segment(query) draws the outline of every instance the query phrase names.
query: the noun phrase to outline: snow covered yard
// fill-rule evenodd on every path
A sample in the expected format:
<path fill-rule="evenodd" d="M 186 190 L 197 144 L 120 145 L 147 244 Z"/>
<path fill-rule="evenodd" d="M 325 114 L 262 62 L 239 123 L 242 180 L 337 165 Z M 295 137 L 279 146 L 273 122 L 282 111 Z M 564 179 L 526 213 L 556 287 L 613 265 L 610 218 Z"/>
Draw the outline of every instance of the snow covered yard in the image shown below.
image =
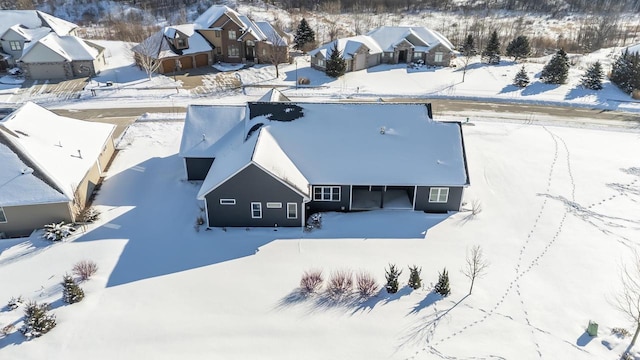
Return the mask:
<path fill-rule="evenodd" d="M 416 358 L 495 359 L 617 359 L 629 342 L 609 335 L 611 328 L 630 325 L 610 304 L 618 287 L 619 266 L 638 245 L 640 188 L 639 133 L 560 127 L 482 122 L 464 127 L 472 186 L 466 192 L 466 201 L 480 200 L 483 211 L 475 216 L 465 211 L 448 217 L 407 211 L 385 211 L 324 215 L 322 229 L 306 232 L 296 229 L 196 229 L 195 222 L 200 210 L 195 199 L 199 184 L 185 181 L 183 164 L 177 156 L 182 122 L 148 121 L 134 124 L 123 137 L 120 151 L 95 202 L 103 215 L 97 224 L 72 241 L 50 244 L 38 239 L 0 241 L 0 301 L 18 296 L 51 303 L 59 324 L 49 334 L 28 342 L 17 332 L 0 339 L 0 354 L 7 359 L 141 359 L 211 358 L 238 359 Z M 335 270 L 369 271 L 382 285 L 387 264 L 394 263 L 403 269 L 400 292 L 390 296 L 383 290 L 366 302 L 350 296 L 337 301 L 321 294 L 301 298 L 296 290 L 303 270 L 322 269 L 326 279 Z M 101 267 L 95 277 L 82 285 L 88 295 L 81 303 L 62 306 L 60 280 L 78 260 L 92 259 Z M 472 295 L 467 296 L 469 282 L 461 272 L 467 248 L 480 244 L 491 264 L 485 277 L 478 280 Z M 445 265 L 451 277 L 452 294 L 444 300 L 428 291 Z M 424 288 L 413 292 L 406 285 L 409 265 L 421 265 Z M 1 309 L 0 326 L 21 324 L 22 310 Z M 589 319 L 601 324 L 598 338 L 584 336 Z"/>

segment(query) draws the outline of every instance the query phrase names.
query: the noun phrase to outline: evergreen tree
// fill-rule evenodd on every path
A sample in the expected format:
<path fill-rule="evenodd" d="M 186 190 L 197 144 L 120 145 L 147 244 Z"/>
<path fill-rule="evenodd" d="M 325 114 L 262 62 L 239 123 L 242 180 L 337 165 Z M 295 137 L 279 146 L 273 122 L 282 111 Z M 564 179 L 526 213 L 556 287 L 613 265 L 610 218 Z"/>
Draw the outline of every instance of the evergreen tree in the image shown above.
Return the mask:
<path fill-rule="evenodd" d="M 524 65 L 523 65 L 516 75 L 513 81 L 514 85 L 522 88 L 526 87 L 530 82 L 529 76 L 527 74 Z"/>
<path fill-rule="evenodd" d="M 338 43 L 336 40 L 333 45 L 329 59 L 327 59 L 326 64 L 326 69 L 325 71 L 328 76 L 336 78 L 345 74 L 346 68 L 346 62 L 342 55 L 341 51 L 338 48 Z"/>
<path fill-rule="evenodd" d="M 543 82 L 551 84 L 563 84 L 567 81 L 569 66 L 569 62 L 567 54 L 565 53 L 563 49 L 560 49 L 543 68 L 541 74 L 540 78 Z"/>
<path fill-rule="evenodd" d="M 602 67 L 599 61 L 597 61 L 590 66 L 586 71 L 581 80 L 581 85 L 587 89 L 596 90 L 600 90 L 603 88 L 602 83 L 603 76 L 604 76 L 603 72 Z"/>
<path fill-rule="evenodd" d="M 466 38 L 464 43 L 461 48 L 461 51 L 464 56 L 471 56 L 475 55 L 477 51 L 475 47 L 475 42 L 473 37 L 472 34 L 468 34 Z"/>
<path fill-rule="evenodd" d="M 619 56 L 613 65 L 610 78 L 611 82 L 615 84 L 623 91 L 628 94 L 632 93 L 634 89 L 640 88 L 640 67 L 637 65 L 640 63 L 638 54 L 630 54 L 626 51 L 620 56 Z"/>
<path fill-rule="evenodd" d="M 519 59 L 527 57 L 530 54 L 531 50 L 528 38 L 524 35 L 520 35 L 511 41 L 507 46 L 506 51 L 506 55 L 514 58 L 514 61 L 517 61 Z"/>
<path fill-rule="evenodd" d="M 415 265 L 413 266 L 409 266 L 410 274 L 408 285 L 415 290 L 419 289 L 422 285 L 421 281 L 422 281 L 421 277 L 420 276 L 421 272 L 421 268 L 417 268 L 419 267 Z"/>
<path fill-rule="evenodd" d="M 500 61 L 500 43 L 498 37 L 497 31 L 495 29 L 491 35 L 489 41 L 486 46 L 482 53 L 483 59 L 489 64 L 498 64 Z"/>
<path fill-rule="evenodd" d="M 390 294 L 398 293 L 397 292 L 399 288 L 399 284 L 398 279 L 402 272 L 402 270 L 397 269 L 394 264 L 389 264 L 389 269 L 385 269 L 385 273 L 386 283 L 385 287 L 387 292 Z"/>
<path fill-rule="evenodd" d="M 315 43 L 315 33 L 308 23 L 305 18 L 303 18 L 297 28 L 294 38 L 295 48 L 299 50 L 303 50 L 303 51 L 307 48 L 307 44 L 313 46 Z"/>
<path fill-rule="evenodd" d="M 48 314 L 49 304 L 45 303 L 39 304 L 35 302 L 31 302 L 26 305 L 25 312 L 25 318 L 23 327 L 19 330 L 28 338 L 39 337 L 54 328 L 56 325 L 55 315 L 51 314 Z"/>
<path fill-rule="evenodd" d="M 443 271 L 443 272 L 439 274 L 439 279 L 437 284 L 436 284 L 434 289 L 436 293 L 437 293 L 445 297 L 449 295 L 451 291 L 450 289 L 448 273 L 445 267 Z"/>
<path fill-rule="evenodd" d="M 85 295 L 84 292 L 69 274 L 63 276 L 63 281 L 61 284 L 63 287 L 63 301 L 66 303 L 71 304 L 79 302 L 83 299 Z"/>

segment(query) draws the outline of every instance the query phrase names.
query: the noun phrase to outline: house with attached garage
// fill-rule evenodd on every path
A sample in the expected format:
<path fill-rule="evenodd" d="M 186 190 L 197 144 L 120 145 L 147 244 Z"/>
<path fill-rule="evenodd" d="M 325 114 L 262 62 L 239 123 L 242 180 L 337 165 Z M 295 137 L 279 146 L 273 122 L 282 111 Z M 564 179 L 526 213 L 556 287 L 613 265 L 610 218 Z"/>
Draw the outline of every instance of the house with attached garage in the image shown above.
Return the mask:
<path fill-rule="evenodd" d="M 87 204 L 105 172 L 114 154 L 113 134 L 115 125 L 90 122 L 59 116 L 33 103 L 26 103 L 9 115 L 0 121 L 0 221 L 0 238 L 29 235 L 35 229 L 42 228 L 45 224 L 62 221 L 71 222 L 75 220 L 78 210 Z"/>
<path fill-rule="evenodd" d="M 195 150 L 191 155 L 202 157 L 200 175 L 206 173 L 197 198 L 204 201 L 208 227 L 236 226 L 303 226 L 311 213 L 327 211 L 358 211 L 376 209 L 401 209 L 440 213 L 460 210 L 463 193 L 469 182 L 461 123 L 433 121 L 430 104 L 362 103 L 305 103 L 285 102 L 250 102 L 243 108 L 214 105 L 196 110 L 203 116 L 193 118 L 201 127 L 190 127 L 191 118 L 187 116 L 182 142 Z M 233 113 L 231 120 L 224 114 Z"/>
<path fill-rule="evenodd" d="M 346 71 L 357 71 L 384 63 L 396 64 L 401 63 L 421 63 L 434 66 L 449 66 L 451 60 L 455 53 L 454 48 L 450 41 L 439 32 L 424 27 L 394 26 L 384 26 L 373 30 L 364 35 L 340 39 L 331 42 L 309 52 L 312 67 L 324 71 L 326 67 L 326 61 L 331 55 L 332 50 L 336 45 L 347 65 Z"/>

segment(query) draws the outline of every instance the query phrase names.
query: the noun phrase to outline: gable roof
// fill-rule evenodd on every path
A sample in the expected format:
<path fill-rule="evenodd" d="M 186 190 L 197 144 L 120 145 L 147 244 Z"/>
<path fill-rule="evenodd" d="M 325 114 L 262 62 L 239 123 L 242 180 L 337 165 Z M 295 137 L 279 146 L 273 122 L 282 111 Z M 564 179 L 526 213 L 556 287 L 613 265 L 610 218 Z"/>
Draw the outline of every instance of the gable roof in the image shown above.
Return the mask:
<path fill-rule="evenodd" d="M 260 31 L 264 34 L 265 38 L 264 40 L 277 46 L 281 46 L 288 45 L 288 41 L 286 37 L 281 36 L 278 32 L 269 22 L 263 21 L 255 21 L 255 24 Z"/>
<path fill-rule="evenodd" d="M 221 5 L 214 5 L 210 7 L 195 20 L 194 23 L 196 29 L 205 29 L 210 28 L 212 24 L 213 24 L 224 15 L 227 15 L 230 19 L 238 24 L 241 28 L 245 29 L 246 25 L 240 19 L 240 14 L 227 6 Z"/>
<path fill-rule="evenodd" d="M 194 24 L 183 24 L 181 25 L 174 25 L 165 27 L 152 35 L 133 47 L 133 51 L 157 59 L 167 58 L 196 53 L 204 52 L 212 50 L 212 46 L 200 33 L 196 32 Z M 182 34 L 188 37 L 188 48 L 184 49 L 176 49 L 173 45 L 172 40 L 181 35 Z"/>
<path fill-rule="evenodd" d="M 341 51 L 343 59 L 352 59 L 353 54 L 364 45 L 369 49 L 369 54 L 375 54 L 382 53 L 382 49 L 378 45 L 373 38 L 366 35 L 356 36 L 338 39 L 323 45 L 316 49 L 309 51 L 309 55 L 314 56 L 319 53 L 325 58 L 330 57 L 332 51 L 335 43 L 337 43 L 337 47 L 340 52 Z"/>
<path fill-rule="evenodd" d="M 0 10 L 0 36 L 4 34 L 8 29 L 15 25 L 22 25 L 22 27 L 30 29 L 35 29 L 44 27 L 60 36 L 65 36 L 78 27 L 78 25 L 42 12 L 34 10 Z"/>
<path fill-rule="evenodd" d="M 383 26 L 369 32 L 367 35 L 371 37 L 380 47 L 384 52 L 392 52 L 397 44 L 405 39 L 413 45 L 419 48 L 420 51 L 427 51 L 441 43 L 448 51 L 453 51 L 454 47 L 448 39 L 438 32 L 424 27 L 419 27 L 399 26 L 395 27 L 387 26 Z"/>
<path fill-rule="evenodd" d="M 26 46 L 19 61 L 36 63 L 41 62 L 47 62 L 47 60 L 37 56 L 32 59 L 29 55 L 33 50 L 39 47 L 45 47 L 61 57 L 68 61 L 79 61 L 86 60 L 91 61 L 96 59 L 99 54 L 99 50 L 80 38 L 73 36 L 59 36 L 54 33 L 48 33 L 47 35 L 37 41 Z"/>
<path fill-rule="evenodd" d="M 249 103 L 250 112 L 243 129 L 256 128 L 258 124 L 263 124 L 255 133 L 247 138 L 236 134 L 234 142 L 229 142 L 223 151 L 219 152 L 198 194 L 200 199 L 223 183 L 232 175 L 249 164 L 255 163 L 309 197 L 309 184 L 338 185 L 439 186 L 463 186 L 468 184 L 468 179 L 460 124 L 433 121 L 429 117 L 430 111 L 427 104 L 359 103 Z"/>
<path fill-rule="evenodd" d="M 28 195 L 20 197 L 18 193 L 0 192 L 0 204 L 23 205 L 73 198 L 73 187 L 79 184 L 96 162 L 107 140 L 112 136 L 115 126 L 110 124 L 88 122 L 59 116 L 33 103 L 27 102 L 0 122 L 0 130 L 4 147 L 0 151 L 0 161 L 3 165 L 3 170 L 0 175 L 0 184 L 10 184 L 11 188 L 28 188 Z M 16 176 L 24 172 L 34 176 Z M 9 164 L 6 173 L 4 164 Z M 36 177 L 41 182 L 36 182 L 32 177 Z"/>
<path fill-rule="evenodd" d="M 50 32 L 50 28 L 41 27 L 32 29 L 24 27 L 23 25 L 18 24 L 11 26 L 8 30 L 4 32 L 3 36 L 7 36 L 9 30 L 13 31 L 23 37 L 24 41 L 32 41 L 40 38 L 44 36 Z"/>
<path fill-rule="evenodd" d="M 259 99 L 258 102 L 287 102 L 291 101 L 290 99 L 277 89 L 276 88 L 272 88 Z"/>
<path fill-rule="evenodd" d="M 213 158 L 223 142 L 219 140 L 230 132 L 236 125 L 241 124 L 245 117 L 246 106 L 231 106 L 223 105 L 219 106 L 197 105 L 188 105 L 179 153 L 180 157 L 194 157 Z"/>

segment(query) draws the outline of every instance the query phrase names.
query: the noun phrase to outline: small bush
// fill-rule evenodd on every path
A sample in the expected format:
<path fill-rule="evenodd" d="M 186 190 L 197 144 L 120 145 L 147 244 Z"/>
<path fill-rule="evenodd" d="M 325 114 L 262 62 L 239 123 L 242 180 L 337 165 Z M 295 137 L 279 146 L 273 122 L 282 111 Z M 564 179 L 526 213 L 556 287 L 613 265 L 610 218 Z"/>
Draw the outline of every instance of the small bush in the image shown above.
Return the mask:
<path fill-rule="evenodd" d="M 303 77 L 299 77 L 298 80 L 298 84 L 301 85 L 309 85 L 311 82 L 309 78 Z"/>
<path fill-rule="evenodd" d="M 314 229 L 320 229 L 322 226 L 322 218 L 321 213 L 313 213 L 308 219 L 305 228 L 306 231 L 310 231 Z"/>
<path fill-rule="evenodd" d="M 6 336 L 14 332 L 15 331 L 15 327 L 13 324 L 9 324 L 9 325 L 4 326 L 0 331 L 4 336 Z"/>
<path fill-rule="evenodd" d="M 332 273 L 327 286 L 328 286 L 327 290 L 331 296 L 337 297 L 341 296 L 351 291 L 353 287 L 353 275 L 351 271 L 347 270 L 339 270 Z"/>
<path fill-rule="evenodd" d="M 397 292 L 399 288 L 399 284 L 398 279 L 402 272 L 402 270 L 397 269 L 394 264 L 389 264 L 389 269 L 385 270 L 386 286 L 385 284 L 386 291 L 390 294 L 398 293 Z"/>
<path fill-rule="evenodd" d="M 36 302 L 30 302 L 26 304 L 25 313 L 25 317 L 24 324 L 20 331 L 23 335 L 29 339 L 39 337 L 45 334 L 55 327 L 56 325 L 55 315 L 48 313 L 49 309 L 49 304 L 45 303 L 39 304 Z"/>
<path fill-rule="evenodd" d="M 445 267 L 443 271 L 443 272 L 439 274 L 439 279 L 434 289 L 435 291 L 436 292 L 444 297 L 448 296 L 451 292 L 449 282 L 448 272 L 447 271 Z"/>
<path fill-rule="evenodd" d="M 58 223 L 53 223 L 45 225 L 44 229 L 44 233 L 43 237 L 51 241 L 60 241 L 74 233 L 77 230 L 70 224 L 65 224 L 63 220 L 62 222 Z"/>
<path fill-rule="evenodd" d="M 300 281 L 300 288 L 304 293 L 308 294 L 317 292 L 322 286 L 323 281 L 324 281 L 321 270 L 311 270 L 309 271 L 305 271 Z"/>
<path fill-rule="evenodd" d="M 81 281 L 85 281 L 89 279 L 97 272 L 98 268 L 97 264 L 90 260 L 82 260 L 74 265 L 72 271 L 73 274 L 79 277 Z"/>
<path fill-rule="evenodd" d="M 100 216 L 100 212 L 96 209 L 93 207 L 87 207 L 82 210 L 79 215 L 79 221 L 85 223 L 92 223 L 98 220 Z"/>
<path fill-rule="evenodd" d="M 482 212 L 482 205 L 480 201 L 481 200 L 475 199 L 472 202 L 472 210 L 471 208 L 472 215 L 476 216 L 477 215 Z"/>
<path fill-rule="evenodd" d="M 61 284 L 63 287 L 63 296 L 62 298 L 65 303 L 69 304 L 73 304 L 81 301 L 85 297 L 84 291 L 80 287 L 73 279 L 70 275 L 65 275 Z"/>
<path fill-rule="evenodd" d="M 356 284 L 359 295 L 363 298 L 367 298 L 373 296 L 378 290 L 378 285 L 376 281 L 373 276 L 369 273 L 365 272 L 359 272 L 356 277 Z"/>
<path fill-rule="evenodd" d="M 611 330 L 611 334 L 619 337 L 624 338 L 631 335 L 631 334 L 627 329 L 623 328 L 612 328 Z"/>
<path fill-rule="evenodd" d="M 422 280 L 420 276 L 421 272 L 421 268 L 420 267 L 419 269 L 417 265 L 412 266 L 409 266 L 410 274 L 408 285 L 415 290 L 421 288 L 422 284 L 421 282 Z"/>
<path fill-rule="evenodd" d="M 13 297 L 8 301 L 7 306 L 7 308 L 10 310 L 14 310 L 18 308 L 20 305 L 24 304 L 24 300 L 21 295 L 17 297 Z"/>

